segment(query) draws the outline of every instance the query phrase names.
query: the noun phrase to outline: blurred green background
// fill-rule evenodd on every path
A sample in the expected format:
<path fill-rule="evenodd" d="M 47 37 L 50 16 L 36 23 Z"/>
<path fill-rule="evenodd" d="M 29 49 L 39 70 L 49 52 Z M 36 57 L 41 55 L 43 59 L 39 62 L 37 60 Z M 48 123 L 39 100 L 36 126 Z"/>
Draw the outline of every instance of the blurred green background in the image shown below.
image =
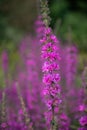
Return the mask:
<path fill-rule="evenodd" d="M 39 1 L 40 0 L 0 0 L 0 47 L 2 51 L 2 48 L 7 48 L 11 50 L 17 49 L 17 45 L 19 44 L 21 38 L 25 35 L 30 33 L 34 34 L 35 30 L 34 23 L 36 19 L 37 15 L 37 11 L 38 13 L 39 9 L 37 9 Z M 50 10 L 51 22 L 51 26 L 54 30 L 57 36 L 58 36 L 65 44 L 67 40 L 69 35 L 69 28 L 71 28 L 70 30 L 72 42 L 77 44 L 77 45 L 81 52 L 86 54 L 87 50 L 87 1 L 85 0 L 75 0 L 77 1 L 71 0 L 48 0 Z"/>
<path fill-rule="evenodd" d="M 52 27 L 56 27 L 56 33 L 59 34 L 62 39 L 65 40 L 67 39 L 67 34 L 69 26 L 71 29 L 72 38 L 73 42 L 75 42 L 78 46 L 81 51 L 83 51 L 87 52 L 87 1 L 85 0 L 74 0 L 76 1 L 72 0 L 51 0 L 51 1 L 49 0 L 51 13 L 52 22 L 51 23 Z M 59 27 L 58 25 L 59 22 Z"/>

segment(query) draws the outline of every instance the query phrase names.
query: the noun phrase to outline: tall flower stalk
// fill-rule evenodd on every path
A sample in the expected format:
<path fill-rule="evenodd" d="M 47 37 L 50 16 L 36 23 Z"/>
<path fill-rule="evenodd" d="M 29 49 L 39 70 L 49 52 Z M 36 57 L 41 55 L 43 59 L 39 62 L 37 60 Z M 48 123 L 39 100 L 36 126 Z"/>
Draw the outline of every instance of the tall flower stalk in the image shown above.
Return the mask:
<path fill-rule="evenodd" d="M 21 105 L 22 109 L 25 119 L 25 124 L 26 126 L 24 127 L 27 127 L 27 130 L 33 130 L 32 125 L 30 121 L 30 119 L 28 115 L 27 110 L 25 104 L 25 103 L 22 96 L 20 92 L 20 90 L 18 86 L 18 83 L 17 86 L 18 95 Z"/>
<path fill-rule="evenodd" d="M 82 88 L 83 86 L 82 90 L 83 88 L 83 93 L 82 97 L 83 101 L 81 102 L 80 103 L 79 109 L 81 116 L 79 120 L 80 128 L 77 129 L 80 130 L 86 130 L 87 128 L 87 65 L 84 69 L 83 73 L 82 74 Z M 84 94 L 84 99 L 83 97 Z"/>
<path fill-rule="evenodd" d="M 6 112 L 6 95 L 4 91 L 2 94 L 2 99 L 1 112 L 1 128 L 0 129 L 2 130 L 6 130 L 7 129 L 7 125 Z"/>
<path fill-rule="evenodd" d="M 55 130 L 56 128 L 56 108 L 57 110 L 59 109 L 59 105 L 61 101 L 60 94 L 60 87 L 59 83 L 60 79 L 60 75 L 58 71 L 60 67 L 59 68 L 58 62 L 60 59 L 59 52 L 58 54 L 58 49 L 56 45 L 58 42 L 57 38 L 56 37 L 52 32 L 51 28 L 49 27 L 50 17 L 48 16 L 49 12 L 49 10 L 48 5 L 46 0 L 42 0 L 41 3 L 41 9 L 42 19 L 45 26 L 43 38 L 39 41 L 42 43 L 42 51 L 41 51 L 42 53 L 43 65 L 42 69 L 43 73 L 43 79 L 44 87 L 43 91 L 45 96 L 45 102 L 47 106 L 48 110 L 45 115 L 46 115 L 47 126 L 49 126 L 48 130 Z"/>
<path fill-rule="evenodd" d="M 77 106 L 76 108 L 77 100 L 78 99 L 76 94 L 74 93 L 77 92 L 78 92 L 78 90 L 76 86 L 76 79 L 77 71 L 78 59 L 77 61 L 78 55 L 78 51 L 76 46 L 74 45 L 68 45 L 65 49 L 65 57 L 66 55 L 65 60 L 66 66 L 65 70 L 66 70 L 65 72 L 66 76 L 65 74 L 66 78 L 65 76 L 66 82 L 66 92 L 68 93 L 65 93 L 66 101 L 65 100 L 66 104 L 66 109 L 68 113 L 75 113 Z M 73 118 L 74 116 L 74 114 L 70 114 L 72 115 Z"/>

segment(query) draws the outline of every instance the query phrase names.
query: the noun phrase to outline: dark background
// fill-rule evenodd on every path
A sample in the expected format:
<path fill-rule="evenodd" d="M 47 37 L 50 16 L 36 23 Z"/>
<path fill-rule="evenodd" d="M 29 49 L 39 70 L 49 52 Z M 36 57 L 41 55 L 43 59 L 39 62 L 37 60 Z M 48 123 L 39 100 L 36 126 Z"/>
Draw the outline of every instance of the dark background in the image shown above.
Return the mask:
<path fill-rule="evenodd" d="M 51 20 L 51 26 L 54 30 L 56 34 L 63 42 L 63 45 L 68 40 L 69 34 L 70 32 L 71 36 L 71 41 L 75 43 L 79 48 L 81 52 L 87 52 L 87 1 L 85 0 L 49 0 L 48 2 L 49 4 Z M 38 5 L 37 5 L 39 2 L 35 0 L 0 0 L 0 45 L 2 46 L 4 45 L 5 47 L 8 43 L 10 46 L 18 44 L 23 35 L 25 35 L 28 33 L 34 34 L 35 30 L 34 23 L 37 17 L 38 8 L 37 10 Z M 12 44 L 9 44 L 10 43 Z"/>

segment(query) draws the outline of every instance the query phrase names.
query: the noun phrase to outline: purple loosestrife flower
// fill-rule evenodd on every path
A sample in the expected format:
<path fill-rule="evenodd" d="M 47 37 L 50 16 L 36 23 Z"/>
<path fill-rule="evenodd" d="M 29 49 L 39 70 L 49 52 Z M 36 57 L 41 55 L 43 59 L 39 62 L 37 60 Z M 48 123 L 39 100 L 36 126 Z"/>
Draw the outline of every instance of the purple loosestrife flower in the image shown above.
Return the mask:
<path fill-rule="evenodd" d="M 43 129 L 43 130 L 45 129 L 45 125 L 44 114 L 43 114 L 45 110 L 45 106 L 43 101 L 41 100 L 43 100 L 41 88 L 41 68 L 40 61 L 41 63 L 39 56 L 40 58 L 40 52 L 39 48 L 40 50 L 38 43 L 38 39 L 35 39 L 35 37 L 25 37 L 25 42 L 24 40 L 25 47 L 24 51 L 22 46 L 22 48 L 21 55 L 22 53 L 21 57 L 24 62 L 23 68 L 19 73 L 19 77 L 17 78 L 19 83 L 21 87 L 22 92 L 24 100 L 25 101 L 26 101 L 29 112 L 29 114 L 33 124 L 33 126 L 35 129 L 36 130 Z M 34 47 L 33 45 L 34 43 Z M 31 40 L 28 40 L 29 39 Z"/>
<path fill-rule="evenodd" d="M 58 51 L 58 49 L 56 45 L 58 42 L 58 41 L 55 35 L 54 36 L 50 27 L 49 28 L 50 19 L 49 15 L 47 14 L 49 14 L 49 10 L 48 6 L 47 1 L 43 1 L 41 0 L 41 10 L 42 20 L 45 26 L 43 38 L 39 41 L 42 43 L 42 54 L 41 56 L 44 62 L 43 65 L 42 70 L 44 73 L 43 78 L 43 82 L 45 86 L 44 85 L 44 90 L 43 94 L 44 93 L 46 98 L 45 102 L 47 106 L 50 111 L 45 114 L 46 115 L 47 123 L 47 125 L 50 127 L 47 129 L 51 129 L 54 130 L 55 124 L 55 111 L 56 107 L 58 107 L 61 101 L 60 98 L 60 86 L 58 85 L 60 80 L 60 76 L 58 72 L 59 68 L 59 66 L 57 62 L 58 60 L 59 62 L 60 57 Z"/>
<path fill-rule="evenodd" d="M 44 24 L 43 24 L 41 16 L 38 16 L 38 17 L 35 23 L 35 27 L 36 31 L 35 29 L 37 36 L 37 37 L 39 40 L 42 36 L 43 37 L 44 28 L 45 28 Z"/>
<path fill-rule="evenodd" d="M 60 124 L 59 130 L 69 130 L 70 124 L 70 120 L 68 116 L 64 113 L 61 113 L 60 116 L 59 120 Z"/>
<path fill-rule="evenodd" d="M 24 117 L 25 117 L 25 125 L 27 128 L 28 129 L 33 130 L 32 126 L 31 125 L 30 119 L 26 108 L 24 100 L 22 96 L 19 88 L 18 84 L 17 82 L 17 86 L 18 96 L 20 100 L 21 105 Z"/>
<path fill-rule="evenodd" d="M 32 49 L 33 51 L 32 53 L 32 50 L 30 54 L 29 52 L 26 56 L 25 63 L 25 79 L 26 83 L 25 84 L 24 89 L 26 89 L 26 91 L 24 95 L 25 97 L 26 102 L 27 100 L 27 104 L 31 119 L 33 123 L 33 128 L 34 126 L 35 130 L 41 129 L 45 129 L 44 121 L 44 117 L 43 113 L 45 112 L 43 112 L 45 108 L 44 104 L 42 100 L 41 87 L 41 82 L 39 78 L 40 76 L 38 74 L 38 68 L 36 67 L 38 64 L 36 59 L 37 57 L 37 53 L 35 53 L 34 48 Z M 42 108 L 44 109 L 41 109 Z"/>
<path fill-rule="evenodd" d="M 7 123 L 4 123 L 4 121 L 1 125 L 2 128 L 6 128 L 7 127 Z"/>
<path fill-rule="evenodd" d="M 48 74 L 50 73 L 46 74 L 43 76 L 43 83 L 46 85 L 51 85 L 52 83 L 52 87 L 56 82 L 57 84 L 60 80 L 60 75 L 58 74 Z"/>
<path fill-rule="evenodd" d="M 79 119 L 79 123 L 81 127 L 82 128 L 77 129 L 80 130 L 86 130 L 87 128 L 87 87 L 86 89 L 87 85 L 87 80 L 86 82 L 87 76 L 87 72 L 86 74 L 87 70 L 87 68 L 86 66 L 82 74 L 82 89 L 83 93 L 82 93 L 80 98 L 82 99 L 79 106 L 79 112 L 81 112 L 80 115 L 81 113 L 81 117 Z"/>
<path fill-rule="evenodd" d="M 80 104 L 79 107 L 79 111 L 82 112 L 86 110 L 87 106 L 84 104 Z"/>
<path fill-rule="evenodd" d="M 60 94 L 60 87 L 59 83 L 60 79 L 60 76 L 58 71 L 59 67 L 58 61 L 60 60 L 60 56 L 58 52 L 58 49 L 56 43 L 57 45 L 58 41 L 56 37 L 52 32 L 51 28 L 49 27 L 50 21 L 49 13 L 48 2 L 47 0 L 40 0 L 41 8 L 41 14 L 43 23 L 45 26 L 43 37 L 40 41 L 42 44 L 42 54 L 41 56 L 43 60 L 43 65 L 42 70 L 44 74 L 43 77 L 43 81 L 44 85 L 43 92 L 45 95 L 45 102 L 47 106 L 48 110 L 48 112 L 44 114 L 46 115 L 47 126 L 49 130 L 55 130 L 56 125 L 56 121 L 55 118 L 56 114 L 55 109 L 58 108 L 59 110 L 59 104 L 61 103 Z"/>
<path fill-rule="evenodd" d="M 0 123 L 1 129 L 6 129 L 8 126 L 7 121 L 7 117 L 6 104 L 6 94 L 3 90 L 2 96 L 2 100 L 1 109 L 1 122 Z"/>
<path fill-rule="evenodd" d="M 43 78 L 44 88 L 43 92 L 45 96 L 45 102 L 48 108 L 48 113 L 45 113 L 47 121 L 47 124 L 49 124 L 49 129 L 50 127 L 51 122 L 53 122 L 54 124 L 53 118 L 55 118 L 55 111 L 56 107 L 58 107 L 61 102 L 60 95 L 60 87 L 59 83 L 60 79 L 60 73 L 59 75 L 58 71 L 60 68 L 58 63 L 56 62 L 60 60 L 60 55 L 59 57 L 58 49 L 56 45 L 58 42 L 57 38 L 53 35 L 51 30 L 48 26 L 48 28 L 45 28 L 44 36 L 43 39 L 40 40 L 42 44 L 42 58 L 44 62 L 42 68 L 43 74 L 44 72 Z"/>
<path fill-rule="evenodd" d="M 65 64 L 66 68 L 65 66 L 66 74 L 66 92 L 68 93 L 65 93 L 66 101 L 67 104 L 66 107 L 69 107 L 65 109 L 70 113 L 73 113 L 72 116 L 73 121 L 75 119 L 73 119 L 75 116 L 74 117 L 77 107 L 77 105 L 78 101 L 77 103 L 78 98 L 78 94 L 75 93 L 78 93 L 78 87 L 77 89 L 75 82 L 76 84 L 75 80 L 76 81 L 77 70 L 78 60 L 77 61 L 78 55 L 78 51 L 76 46 L 74 45 L 70 45 L 66 47 L 65 51 L 66 53 L 65 52 L 66 56 L 65 54 L 66 66 Z"/>
<path fill-rule="evenodd" d="M 44 71 L 42 72 L 50 72 L 59 70 L 59 65 L 55 63 L 44 62 L 42 70 Z"/>
<path fill-rule="evenodd" d="M 83 126 L 87 126 L 87 116 L 82 116 L 79 121 L 80 125 Z"/>
<path fill-rule="evenodd" d="M 87 65 L 84 69 L 83 73 L 82 74 L 82 84 L 85 89 L 87 86 Z"/>
<path fill-rule="evenodd" d="M 78 51 L 76 47 L 77 46 L 72 45 L 70 47 L 69 45 L 66 49 L 66 84 L 67 86 L 71 86 L 72 84 L 72 87 L 75 80 L 75 76 L 77 71 L 77 64 L 78 62 L 77 57 Z"/>

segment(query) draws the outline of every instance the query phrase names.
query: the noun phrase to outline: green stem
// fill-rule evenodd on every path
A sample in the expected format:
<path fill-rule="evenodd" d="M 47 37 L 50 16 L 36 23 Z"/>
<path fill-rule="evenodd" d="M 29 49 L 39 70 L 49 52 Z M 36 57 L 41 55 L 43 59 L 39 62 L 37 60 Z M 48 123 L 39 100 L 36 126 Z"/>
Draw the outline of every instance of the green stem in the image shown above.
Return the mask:
<path fill-rule="evenodd" d="M 52 106 L 52 119 L 51 126 L 51 130 L 55 130 L 55 119 L 54 110 L 54 106 Z"/>

